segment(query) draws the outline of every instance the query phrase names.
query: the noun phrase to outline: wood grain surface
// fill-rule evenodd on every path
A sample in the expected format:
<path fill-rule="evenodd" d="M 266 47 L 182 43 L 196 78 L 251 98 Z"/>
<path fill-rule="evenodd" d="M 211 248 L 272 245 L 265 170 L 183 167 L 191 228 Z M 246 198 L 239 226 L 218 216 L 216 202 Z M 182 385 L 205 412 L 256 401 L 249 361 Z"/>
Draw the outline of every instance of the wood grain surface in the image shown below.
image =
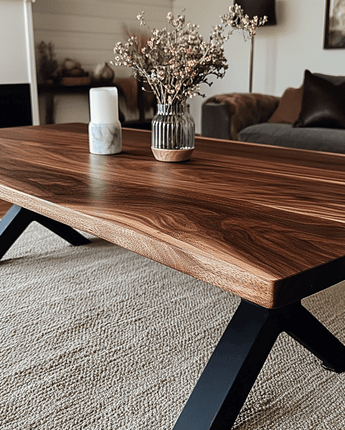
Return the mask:
<path fill-rule="evenodd" d="M 111 156 L 89 154 L 87 124 L 69 124 L 34 127 L 22 127 L 0 130 L 0 198 L 55 219 L 71 226 L 95 235 L 241 296 L 246 299 L 268 308 L 278 307 L 309 295 L 345 279 L 345 156 L 339 155 L 196 137 L 196 147 L 190 160 L 182 163 L 163 163 L 155 160 L 150 149 L 150 132 L 123 129 L 123 153 Z"/>
<path fill-rule="evenodd" d="M 11 203 L 1 200 L 0 201 L 0 218 L 2 218 L 10 208 L 12 205 Z"/>

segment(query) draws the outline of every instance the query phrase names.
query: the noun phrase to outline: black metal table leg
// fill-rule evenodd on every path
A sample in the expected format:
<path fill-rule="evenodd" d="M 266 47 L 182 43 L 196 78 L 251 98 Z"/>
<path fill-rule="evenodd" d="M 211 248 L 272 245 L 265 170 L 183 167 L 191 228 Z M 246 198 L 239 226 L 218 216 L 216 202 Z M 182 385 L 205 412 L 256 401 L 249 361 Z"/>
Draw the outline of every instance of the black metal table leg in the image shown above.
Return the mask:
<path fill-rule="evenodd" d="M 73 245 L 76 246 L 82 245 L 90 243 L 90 241 L 72 228 L 66 225 L 21 207 L 13 205 L 1 220 L 0 223 L 0 260 L 8 250 L 28 226 L 31 222 L 36 221 L 52 231 Z"/>
<path fill-rule="evenodd" d="M 345 371 L 345 346 L 332 334 L 308 311 L 300 303 L 296 303 L 290 306 L 291 311 L 286 326 L 285 331 L 296 340 L 310 351 L 316 356 L 323 361 L 325 368 L 340 373 Z"/>
<path fill-rule="evenodd" d="M 328 365 L 338 371 L 344 371 L 345 357 L 345 347 L 318 321 L 298 302 L 278 309 L 266 309 L 255 304 L 242 301 L 204 370 L 174 427 L 174 430 L 229 430 L 235 421 L 278 335 L 284 330 L 324 361 Z"/>
<path fill-rule="evenodd" d="M 221 430 L 230 429 L 238 414 L 279 333 L 270 315 L 270 311 L 266 309 L 247 302 L 242 301 L 223 335 L 180 416 L 175 425 L 174 430 Z"/>
<path fill-rule="evenodd" d="M 34 220 L 50 230 L 74 246 L 79 246 L 91 243 L 90 241 L 74 229 L 71 227 L 59 222 L 39 214 L 34 214 L 35 216 Z"/>

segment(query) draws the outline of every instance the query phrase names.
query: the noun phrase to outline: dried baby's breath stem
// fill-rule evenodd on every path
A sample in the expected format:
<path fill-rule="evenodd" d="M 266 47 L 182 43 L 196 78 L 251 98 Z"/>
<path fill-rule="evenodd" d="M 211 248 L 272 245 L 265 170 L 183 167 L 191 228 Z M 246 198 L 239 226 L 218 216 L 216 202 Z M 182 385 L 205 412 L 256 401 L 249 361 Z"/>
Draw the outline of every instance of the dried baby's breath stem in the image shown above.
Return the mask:
<path fill-rule="evenodd" d="M 212 84 L 207 80 L 211 74 L 219 78 L 223 78 L 228 68 L 227 61 L 224 55 L 224 44 L 235 30 L 239 30 L 249 37 L 254 37 L 257 27 L 265 24 L 267 17 L 260 18 L 256 17 L 250 19 L 239 5 L 229 6 L 229 12 L 220 17 L 221 24 L 214 27 L 206 43 L 198 32 L 199 26 L 185 21 L 185 16 L 179 15 L 175 18 L 171 11 L 166 15 L 171 31 L 164 28 L 160 30 L 156 29 L 151 30 L 151 36 L 148 40 L 146 46 L 142 47 L 135 36 L 130 37 L 126 43 L 117 43 L 114 49 L 115 59 L 113 63 L 117 66 L 126 66 L 131 68 L 135 77 L 149 84 L 157 99 L 158 103 L 165 104 L 186 103 L 187 99 L 200 94 L 200 83 Z M 142 26 L 147 27 L 144 17 L 144 11 L 136 16 Z"/>

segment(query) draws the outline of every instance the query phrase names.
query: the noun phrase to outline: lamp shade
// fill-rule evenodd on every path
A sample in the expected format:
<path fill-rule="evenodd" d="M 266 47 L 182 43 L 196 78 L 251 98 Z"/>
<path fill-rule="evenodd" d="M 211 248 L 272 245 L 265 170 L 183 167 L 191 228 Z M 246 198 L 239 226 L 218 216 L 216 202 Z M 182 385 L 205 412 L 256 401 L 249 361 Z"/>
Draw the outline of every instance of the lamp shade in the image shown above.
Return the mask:
<path fill-rule="evenodd" d="M 270 25 L 275 25 L 276 23 L 275 4 L 275 0 L 239 0 L 238 4 L 241 6 L 245 13 L 251 18 L 255 16 L 262 17 L 266 15 L 269 18 L 265 26 Z"/>

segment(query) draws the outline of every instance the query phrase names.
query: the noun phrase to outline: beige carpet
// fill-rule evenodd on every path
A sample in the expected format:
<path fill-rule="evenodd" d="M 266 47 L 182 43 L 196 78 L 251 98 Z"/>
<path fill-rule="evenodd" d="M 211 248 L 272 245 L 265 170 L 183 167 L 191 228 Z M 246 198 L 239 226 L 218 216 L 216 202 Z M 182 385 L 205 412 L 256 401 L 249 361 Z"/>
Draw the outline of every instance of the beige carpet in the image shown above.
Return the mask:
<path fill-rule="evenodd" d="M 234 296 L 96 238 L 92 239 L 92 245 L 74 248 L 37 224 L 32 224 L 0 263 L 1 282 L 0 291 L 0 429 L 109 430 L 171 430 L 194 385 L 239 302 Z M 238 430 L 345 429 L 345 374 L 339 375 L 322 369 L 318 360 L 283 333 L 278 339 L 234 427 Z M 345 284 L 334 287 L 305 301 L 305 305 L 345 344 Z"/>

